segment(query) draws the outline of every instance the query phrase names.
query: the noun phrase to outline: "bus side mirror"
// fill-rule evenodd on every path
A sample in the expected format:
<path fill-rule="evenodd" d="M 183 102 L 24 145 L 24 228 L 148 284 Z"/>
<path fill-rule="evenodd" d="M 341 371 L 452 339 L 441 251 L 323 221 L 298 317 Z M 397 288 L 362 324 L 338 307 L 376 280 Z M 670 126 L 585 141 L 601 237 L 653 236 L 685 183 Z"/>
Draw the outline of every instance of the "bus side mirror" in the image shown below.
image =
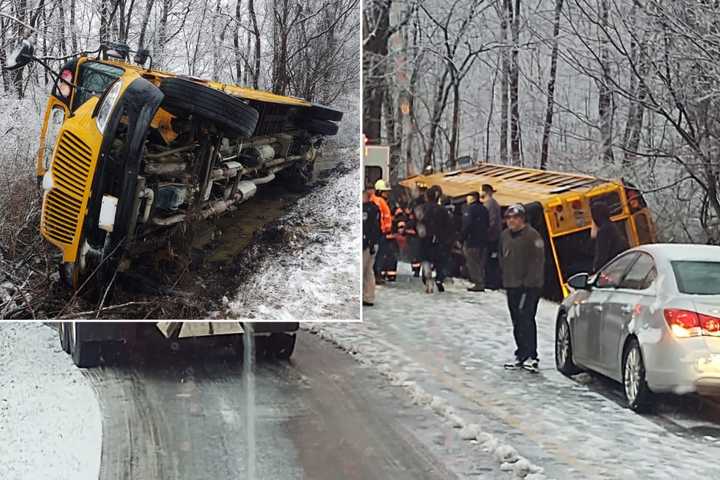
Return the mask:
<path fill-rule="evenodd" d="M 6 70 L 15 70 L 23 67 L 33 60 L 34 47 L 32 43 L 29 39 L 23 39 L 22 41 L 8 57 L 5 67 Z"/>
<path fill-rule="evenodd" d="M 574 275 L 568 279 L 568 286 L 575 290 L 586 290 L 590 288 L 589 281 L 589 273 L 579 273 Z"/>

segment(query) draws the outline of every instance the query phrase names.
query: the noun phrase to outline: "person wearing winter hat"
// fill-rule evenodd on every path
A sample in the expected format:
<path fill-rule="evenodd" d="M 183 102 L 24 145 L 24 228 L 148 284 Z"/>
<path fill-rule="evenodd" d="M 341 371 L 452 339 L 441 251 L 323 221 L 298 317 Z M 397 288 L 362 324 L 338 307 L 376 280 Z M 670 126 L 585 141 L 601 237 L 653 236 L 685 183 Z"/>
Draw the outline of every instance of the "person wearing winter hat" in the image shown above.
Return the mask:
<path fill-rule="evenodd" d="M 505 368 L 512 369 L 522 368 L 537 373 L 539 361 L 537 351 L 536 312 L 544 280 L 544 271 L 545 255 L 543 239 L 535 229 L 528 224 L 526 211 L 523 205 L 515 204 L 506 208 L 505 217 L 508 227 L 500 235 L 499 252 L 503 283 L 506 290 L 508 305 L 513 327 L 513 334 L 516 344 L 515 359 L 505 364 Z"/>
<path fill-rule="evenodd" d="M 591 204 L 591 215 L 593 223 L 595 250 L 593 264 L 593 271 L 596 272 L 612 259 L 629 248 L 627 240 L 610 218 L 610 209 L 606 203 L 602 201 L 596 201 Z"/>

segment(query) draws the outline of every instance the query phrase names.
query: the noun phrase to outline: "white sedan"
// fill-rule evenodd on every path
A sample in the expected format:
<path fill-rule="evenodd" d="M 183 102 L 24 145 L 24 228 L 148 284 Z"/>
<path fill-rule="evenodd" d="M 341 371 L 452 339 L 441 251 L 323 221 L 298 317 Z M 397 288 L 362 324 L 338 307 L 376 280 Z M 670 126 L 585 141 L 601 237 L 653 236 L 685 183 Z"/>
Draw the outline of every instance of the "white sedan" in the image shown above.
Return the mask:
<path fill-rule="evenodd" d="M 628 406 L 637 411 L 644 411 L 652 405 L 652 392 L 699 393 L 720 393 L 720 246 L 680 244 L 654 244 L 632 248 L 614 258 L 594 275 L 580 273 L 567 280 L 572 292 L 562 303 L 557 314 L 555 348 L 556 366 L 564 375 L 574 375 L 585 369 L 594 371 L 623 383 Z"/>

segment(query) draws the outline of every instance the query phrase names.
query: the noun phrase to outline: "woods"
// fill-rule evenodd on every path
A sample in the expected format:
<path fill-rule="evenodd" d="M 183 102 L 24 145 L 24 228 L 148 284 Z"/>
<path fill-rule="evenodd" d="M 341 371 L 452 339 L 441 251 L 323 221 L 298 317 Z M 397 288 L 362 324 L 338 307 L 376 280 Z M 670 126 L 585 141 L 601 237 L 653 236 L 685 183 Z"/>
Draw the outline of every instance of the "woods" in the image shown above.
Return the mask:
<path fill-rule="evenodd" d="M 410 0 L 371 0 L 364 9 L 365 79 L 365 134 L 371 142 L 391 145 L 394 170 L 401 178 L 429 167 L 436 171 L 453 169 L 459 157 L 470 156 L 473 160 L 585 173 L 628 180 L 645 192 L 656 213 L 662 240 L 720 243 L 720 217 L 718 135 L 720 131 L 716 112 L 720 51 L 717 39 L 720 8 L 715 2 L 682 0 L 543 0 L 531 3 L 518 0 L 458 0 L 450 2 Z"/>
<path fill-rule="evenodd" d="M 320 103 L 331 103 L 341 96 L 356 92 L 360 73 L 357 55 L 359 47 L 358 32 L 359 0 L 312 0 L 304 2 L 241 0 L 96 0 L 88 2 L 53 0 L 0 0 L 0 66 L 4 66 L 6 57 L 27 27 L 37 39 L 36 55 L 42 58 L 61 58 L 86 50 L 95 50 L 100 43 L 115 42 L 126 43 L 133 49 L 148 48 L 155 67 L 226 82 L 234 82 L 283 94 L 299 96 Z M 29 82 L 47 88 L 48 77 L 40 68 L 36 68 L 23 80 L 3 70 L 3 95 L 23 96 Z"/>

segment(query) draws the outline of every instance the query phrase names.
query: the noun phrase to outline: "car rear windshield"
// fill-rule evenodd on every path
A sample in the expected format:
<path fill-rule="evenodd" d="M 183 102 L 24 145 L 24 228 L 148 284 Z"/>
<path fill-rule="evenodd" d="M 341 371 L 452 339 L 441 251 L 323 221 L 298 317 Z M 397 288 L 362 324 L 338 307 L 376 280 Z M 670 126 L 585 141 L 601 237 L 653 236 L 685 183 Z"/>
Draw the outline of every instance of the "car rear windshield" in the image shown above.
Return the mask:
<path fill-rule="evenodd" d="M 705 295 L 720 295 L 720 262 L 704 261 L 675 261 L 671 263 L 673 268 L 679 291 L 686 294 Z"/>

